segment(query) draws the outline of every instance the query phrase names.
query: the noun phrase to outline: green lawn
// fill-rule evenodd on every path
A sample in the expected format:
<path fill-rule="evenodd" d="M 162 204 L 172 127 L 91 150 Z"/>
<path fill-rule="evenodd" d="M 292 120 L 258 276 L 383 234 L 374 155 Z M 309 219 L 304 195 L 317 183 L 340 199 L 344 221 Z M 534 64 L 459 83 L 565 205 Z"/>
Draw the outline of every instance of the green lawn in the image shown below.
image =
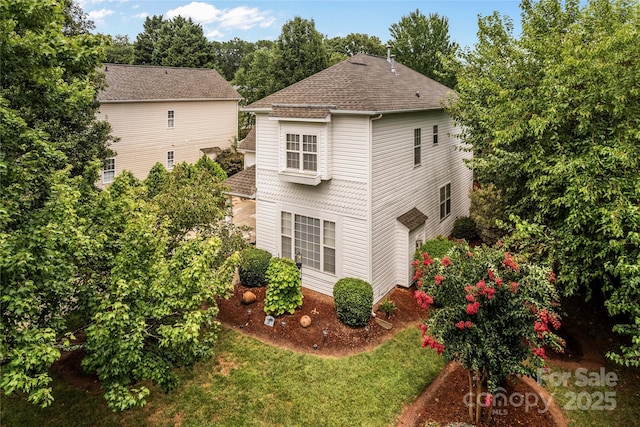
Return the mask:
<path fill-rule="evenodd" d="M 432 351 L 421 348 L 420 332 L 415 328 L 408 328 L 373 351 L 345 358 L 324 358 L 276 348 L 228 329 L 222 329 L 214 358 L 182 373 L 182 385 L 167 395 L 154 387 L 147 407 L 120 414 L 110 412 L 99 394 L 88 393 L 59 382 L 54 383 L 55 404 L 46 409 L 38 409 L 14 396 L 2 396 L 2 426 L 163 426 L 343 426 L 348 425 L 393 426 L 404 405 L 413 401 L 435 377 L 443 366 L 442 359 Z"/>
<path fill-rule="evenodd" d="M 552 372 L 558 375 L 551 381 L 546 383 L 545 387 L 557 402 L 571 427 L 596 426 L 640 426 L 640 370 L 606 364 L 604 376 L 597 368 L 579 372 L 574 369 L 561 368 L 551 364 Z M 606 374 L 615 374 L 615 385 L 606 386 Z M 603 380 L 603 385 L 594 385 L 599 379 Z M 567 376 L 566 380 L 560 380 L 563 374 Z"/>

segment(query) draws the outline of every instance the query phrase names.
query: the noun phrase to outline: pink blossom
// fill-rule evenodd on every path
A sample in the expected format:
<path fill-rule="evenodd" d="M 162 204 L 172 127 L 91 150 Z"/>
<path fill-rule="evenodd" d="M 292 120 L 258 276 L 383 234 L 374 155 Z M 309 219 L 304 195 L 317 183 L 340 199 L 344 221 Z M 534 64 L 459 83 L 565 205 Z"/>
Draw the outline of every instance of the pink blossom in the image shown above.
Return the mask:
<path fill-rule="evenodd" d="M 423 291 L 417 290 L 414 293 L 414 297 L 420 306 L 425 309 L 434 302 L 433 297 L 432 297 L 428 295 Z"/>
<path fill-rule="evenodd" d="M 493 396 L 490 394 L 486 394 L 485 399 L 485 403 L 484 401 L 485 407 L 490 407 L 492 404 L 493 400 Z"/>
<path fill-rule="evenodd" d="M 436 285 L 440 285 L 444 279 L 444 276 L 438 274 L 434 277 Z"/>
<path fill-rule="evenodd" d="M 446 267 L 446 266 L 450 266 L 452 263 L 450 259 L 446 256 L 444 256 L 441 261 L 442 265 Z"/>
<path fill-rule="evenodd" d="M 546 350 L 542 347 L 538 347 L 540 348 L 535 348 L 533 349 L 533 353 L 537 356 L 543 359 L 546 359 L 547 357 L 545 351 Z"/>
<path fill-rule="evenodd" d="M 515 282 L 510 282 L 511 291 L 515 294 L 516 293 L 518 288 L 518 284 Z"/>
<path fill-rule="evenodd" d="M 465 322 L 461 320 L 460 321 L 455 324 L 455 325 L 458 329 L 463 330 L 465 327 Z"/>
<path fill-rule="evenodd" d="M 472 315 L 477 314 L 478 310 L 480 306 L 479 302 L 475 302 L 467 305 L 467 309 L 466 310 L 467 314 Z"/>
<path fill-rule="evenodd" d="M 473 326 L 474 325 L 473 322 L 469 321 L 465 321 L 465 326 L 467 329 L 471 329 Z"/>
<path fill-rule="evenodd" d="M 467 294 L 466 296 L 465 294 L 465 297 L 467 301 L 473 303 L 471 302 L 475 302 L 475 297 L 472 295 Z"/>

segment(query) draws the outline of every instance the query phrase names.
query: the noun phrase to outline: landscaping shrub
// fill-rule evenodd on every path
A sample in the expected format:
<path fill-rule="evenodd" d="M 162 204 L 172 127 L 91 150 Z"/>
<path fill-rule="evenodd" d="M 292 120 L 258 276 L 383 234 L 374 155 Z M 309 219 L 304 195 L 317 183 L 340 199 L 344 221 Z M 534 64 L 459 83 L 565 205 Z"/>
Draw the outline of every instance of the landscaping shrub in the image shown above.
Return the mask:
<path fill-rule="evenodd" d="M 266 250 L 255 248 L 248 248 L 241 253 L 238 269 L 240 281 L 243 286 L 250 287 L 261 287 L 267 285 L 266 274 L 272 255 Z"/>
<path fill-rule="evenodd" d="M 273 257 L 270 261 L 266 274 L 267 286 L 264 309 L 265 313 L 275 316 L 279 316 L 285 313 L 293 314 L 297 308 L 301 307 L 303 297 L 301 289 L 301 283 L 300 272 L 292 259 L 280 258 Z"/>
<path fill-rule="evenodd" d="M 456 245 L 456 242 L 448 240 L 445 236 L 440 236 L 433 239 L 427 241 L 422 244 L 416 251 L 414 255 L 414 260 L 418 259 L 422 259 L 421 254 L 427 252 L 433 257 L 441 257 L 445 256 L 450 249 Z"/>
<path fill-rule="evenodd" d="M 336 282 L 333 291 L 334 303 L 338 318 L 347 325 L 356 327 L 366 325 L 371 315 L 373 306 L 373 290 L 371 285 L 366 281 L 354 278 L 344 278 Z"/>
<path fill-rule="evenodd" d="M 455 220 L 452 233 L 452 237 L 459 239 L 464 239 L 469 242 L 474 240 L 478 238 L 478 233 L 475 222 L 472 218 L 464 216 L 466 217 L 460 217 Z"/>

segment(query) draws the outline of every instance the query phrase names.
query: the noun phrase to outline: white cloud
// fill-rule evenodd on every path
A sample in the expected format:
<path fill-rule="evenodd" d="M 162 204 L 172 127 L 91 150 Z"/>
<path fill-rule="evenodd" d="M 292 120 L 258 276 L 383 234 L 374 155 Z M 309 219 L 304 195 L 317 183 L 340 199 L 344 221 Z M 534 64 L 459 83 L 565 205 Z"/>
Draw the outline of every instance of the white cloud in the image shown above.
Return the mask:
<path fill-rule="evenodd" d="M 257 8 L 251 8 L 246 6 L 242 6 L 226 9 L 219 9 L 211 4 L 200 2 L 192 2 L 184 6 L 174 9 L 169 10 L 164 16 L 171 19 L 177 16 L 181 16 L 185 18 L 190 18 L 195 22 L 203 25 L 206 38 L 221 39 L 224 35 L 223 31 L 228 31 L 236 29 L 243 30 L 249 30 L 257 26 L 261 28 L 267 28 L 273 25 L 276 21 L 269 10 L 264 11 Z"/>
<path fill-rule="evenodd" d="M 257 8 L 250 8 L 245 6 L 242 6 L 231 9 L 226 9 L 224 10 L 220 20 L 220 27 L 225 28 L 247 30 L 257 26 L 264 28 L 268 27 L 275 22 L 275 18 L 271 16 L 269 11 L 261 11 Z"/>
<path fill-rule="evenodd" d="M 186 18 L 191 18 L 196 22 L 204 24 L 212 23 L 218 20 L 222 12 L 214 6 L 210 4 L 199 2 L 191 2 L 193 3 L 174 9 L 168 11 L 165 16 L 170 19 L 179 16 Z"/>
<path fill-rule="evenodd" d="M 93 21 L 97 24 L 103 24 L 105 18 L 115 13 L 114 12 L 114 11 L 110 9 L 99 9 L 101 10 L 96 10 L 88 12 L 88 18 Z"/>
<path fill-rule="evenodd" d="M 135 18 L 142 19 L 146 19 L 149 15 L 150 14 L 146 12 L 142 12 L 140 13 L 132 16 Z"/>

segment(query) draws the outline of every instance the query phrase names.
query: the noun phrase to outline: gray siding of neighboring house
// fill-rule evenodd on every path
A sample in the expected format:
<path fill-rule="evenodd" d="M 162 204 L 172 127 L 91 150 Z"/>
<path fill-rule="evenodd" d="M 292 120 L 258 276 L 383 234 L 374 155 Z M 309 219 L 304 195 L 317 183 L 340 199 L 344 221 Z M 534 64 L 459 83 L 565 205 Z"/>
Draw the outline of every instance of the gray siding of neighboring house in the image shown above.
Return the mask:
<path fill-rule="evenodd" d="M 213 101 L 124 102 L 102 102 L 97 119 L 109 121 L 112 129 L 112 135 L 121 139 L 117 142 L 113 143 L 111 147 L 116 153 L 116 176 L 124 170 L 130 170 L 137 178 L 144 179 L 153 165 L 158 161 L 167 167 L 167 151 L 174 151 L 174 165 L 184 161 L 193 163 L 204 154 L 201 149 L 215 147 L 223 149 L 230 147 L 233 140 L 237 135 L 237 100 L 217 100 Z M 169 128 L 167 113 L 171 109 L 175 114 L 174 128 Z"/>

